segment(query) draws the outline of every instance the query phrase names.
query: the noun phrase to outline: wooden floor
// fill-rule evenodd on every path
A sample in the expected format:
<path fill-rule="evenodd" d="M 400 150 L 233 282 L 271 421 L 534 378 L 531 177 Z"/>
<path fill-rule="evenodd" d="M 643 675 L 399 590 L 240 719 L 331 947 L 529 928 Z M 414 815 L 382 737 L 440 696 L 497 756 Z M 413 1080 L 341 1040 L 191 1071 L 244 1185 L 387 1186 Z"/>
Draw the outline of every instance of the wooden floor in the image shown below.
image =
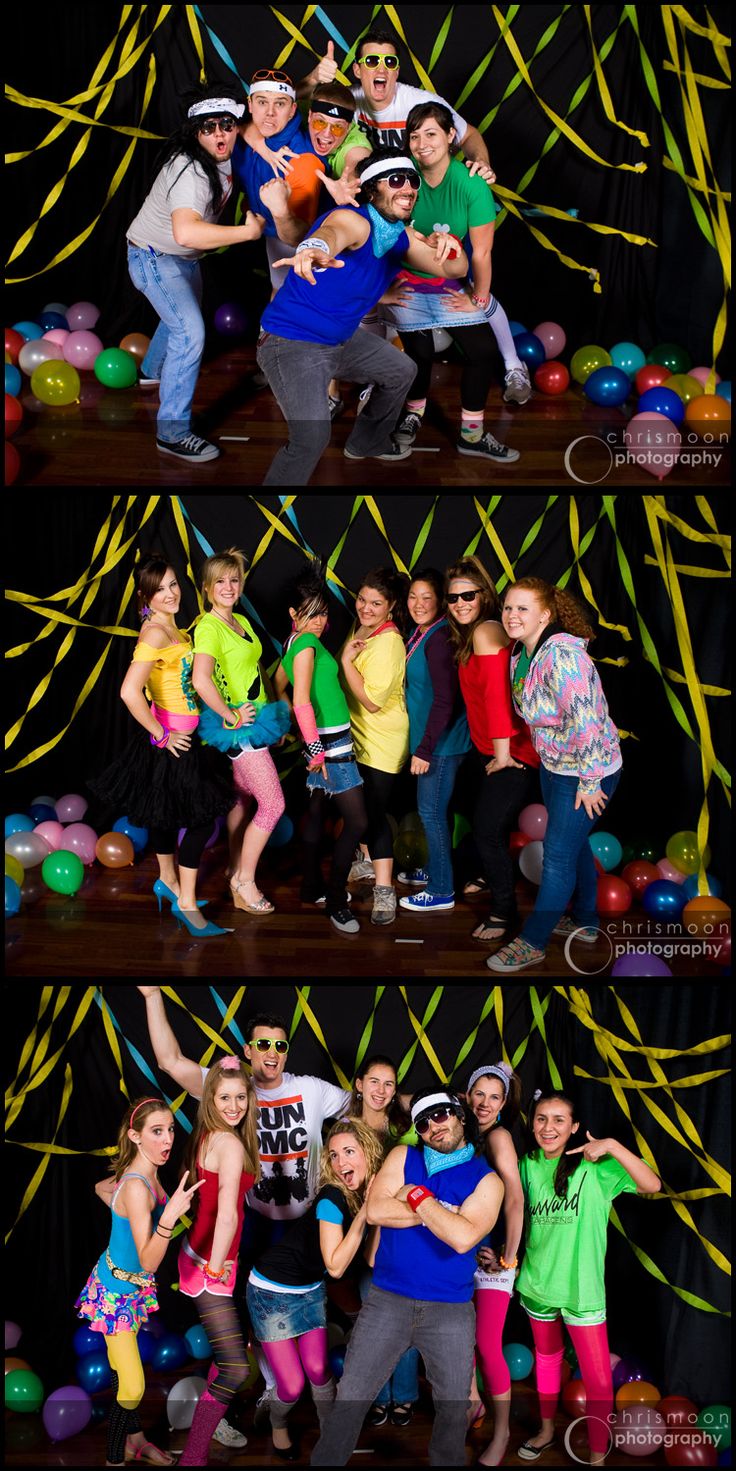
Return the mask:
<path fill-rule="evenodd" d="M 195 429 L 219 444 L 223 436 L 246 436 L 247 442 L 223 441 L 221 458 L 196 467 L 159 453 L 154 445 L 158 390 L 134 388 L 124 391 L 104 389 L 90 372 L 83 373 L 80 403 L 57 409 L 42 406 L 27 386 L 20 397 L 25 416 L 14 441 L 22 461 L 18 484 L 69 486 L 120 486 L 180 489 L 187 486 L 259 486 L 274 455 L 285 439 L 285 424 L 271 391 L 253 386 L 254 347 L 226 349 L 203 366 L 195 400 Z M 346 410 L 334 424 L 332 441 L 310 481 L 311 486 L 358 490 L 368 483 L 384 488 L 506 486 L 511 488 L 590 485 L 655 487 L 659 482 L 635 464 L 614 464 L 605 435 L 620 436 L 626 421 L 620 410 L 602 411 L 587 401 L 577 386 L 552 399 L 538 393 L 523 407 L 502 404 L 500 385 L 491 388 L 485 424 L 502 441 L 519 450 L 521 458 L 514 466 L 493 465 L 456 453 L 459 413 L 459 365 L 436 363 L 425 424 L 412 457 L 390 470 L 380 461 L 347 462 L 342 453 L 355 413 L 356 389 L 345 384 Z M 730 484 L 730 448 L 710 446 L 703 461 L 703 444 L 687 445 L 694 463 L 678 462 L 666 478 L 667 489 L 693 489 Z M 568 456 L 572 474 L 565 469 L 565 454 L 575 440 L 583 440 Z"/>

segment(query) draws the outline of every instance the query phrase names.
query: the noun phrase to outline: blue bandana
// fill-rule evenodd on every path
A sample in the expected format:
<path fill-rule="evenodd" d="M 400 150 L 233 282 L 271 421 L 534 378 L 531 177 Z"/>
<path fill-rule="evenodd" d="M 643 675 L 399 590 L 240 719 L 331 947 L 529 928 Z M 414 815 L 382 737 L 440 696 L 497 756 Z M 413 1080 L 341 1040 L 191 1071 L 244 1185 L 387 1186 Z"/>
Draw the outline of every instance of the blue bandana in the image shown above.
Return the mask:
<path fill-rule="evenodd" d="M 386 254 L 394 246 L 406 227 L 403 222 L 391 222 L 387 220 L 376 210 L 372 204 L 368 203 L 367 208 L 371 224 L 371 240 L 374 256 L 379 258 Z"/>
<path fill-rule="evenodd" d="M 475 1151 L 472 1144 L 468 1144 L 449 1154 L 444 1154 L 425 1145 L 423 1155 L 427 1175 L 431 1176 L 439 1172 L 455 1166 L 466 1163 L 474 1157 Z"/>

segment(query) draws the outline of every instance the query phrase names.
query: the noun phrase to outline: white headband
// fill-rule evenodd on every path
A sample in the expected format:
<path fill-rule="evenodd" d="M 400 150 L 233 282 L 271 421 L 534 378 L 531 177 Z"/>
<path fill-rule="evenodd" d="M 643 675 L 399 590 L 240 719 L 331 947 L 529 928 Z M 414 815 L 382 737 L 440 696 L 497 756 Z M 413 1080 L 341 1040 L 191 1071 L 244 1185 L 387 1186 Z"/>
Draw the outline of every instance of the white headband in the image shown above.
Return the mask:
<path fill-rule="evenodd" d="M 370 164 L 359 176 L 361 184 L 372 178 L 393 172 L 400 168 L 410 169 L 415 173 L 419 173 L 416 162 L 404 156 L 398 156 L 391 159 L 385 159 Z"/>
<path fill-rule="evenodd" d="M 447 1106 L 457 1109 L 458 1103 L 449 1092 L 445 1091 L 429 1095 L 419 1100 L 411 1109 L 412 1122 L 416 1123 L 417 1119 L 427 1112 L 438 1106 Z"/>
<path fill-rule="evenodd" d="M 188 109 L 187 117 L 191 118 L 203 115 L 211 115 L 217 113 L 229 113 L 238 118 L 242 117 L 245 110 L 244 104 L 239 103 L 231 98 L 211 97 L 196 103 Z"/>
<path fill-rule="evenodd" d="M 273 92 L 284 95 L 288 95 L 292 100 L 296 101 L 296 95 L 294 87 L 284 82 L 271 79 L 253 82 L 250 87 L 250 95 L 256 92 Z"/>
<path fill-rule="evenodd" d="M 481 1077 L 490 1075 L 499 1077 L 503 1084 L 505 1097 L 508 1095 L 510 1078 L 502 1065 L 489 1065 L 477 1069 L 470 1077 L 467 1087 L 467 1093 L 469 1095 L 475 1083 Z"/>

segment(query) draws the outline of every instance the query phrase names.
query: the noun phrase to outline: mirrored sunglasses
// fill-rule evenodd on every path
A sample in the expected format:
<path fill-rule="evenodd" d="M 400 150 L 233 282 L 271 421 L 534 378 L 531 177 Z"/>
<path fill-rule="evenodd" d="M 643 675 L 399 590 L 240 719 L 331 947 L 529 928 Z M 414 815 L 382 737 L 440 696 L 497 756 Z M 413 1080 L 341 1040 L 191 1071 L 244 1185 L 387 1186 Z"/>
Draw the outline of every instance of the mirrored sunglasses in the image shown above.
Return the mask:
<path fill-rule="evenodd" d="M 376 69 L 381 65 L 385 66 L 387 70 L 394 70 L 399 68 L 399 56 L 391 54 L 384 55 L 376 54 L 367 54 L 359 59 L 359 64 L 369 69 Z"/>
<path fill-rule="evenodd" d="M 394 189 L 398 189 L 402 187 L 407 183 L 413 189 L 418 190 L 421 183 L 420 175 L 416 172 L 412 170 L 392 172 L 386 177 L 390 188 Z"/>
<path fill-rule="evenodd" d="M 464 591 L 457 593 L 447 594 L 446 600 L 449 605 L 453 605 L 459 600 L 468 603 L 474 601 L 480 594 L 480 590 L 477 589 L 472 591 Z"/>
<path fill-rule="evenodd" d="M 276 1039 L 261 1037 L 253 1041 L 250 1045 L 255 1048 L 258 1052 L 265 1053 L 273 1048 L 277 1053 L 282 1055 L 288 1052 L 289 1048 L 289 1042 L 283 1039 Z"/>
<path fill-rule="evenodd" d="M 227 134 L 233 131 L 237 126 L 237 120 L 230 115 L 223 115 L 203 119 L 198 125 L 198 130 L 206 135 L 211 135 L 218 129 Z"/>
<path fill-rule="evenodd" d="M 442 1123 L 453 1117 L 453 1110 L 448 1107 L 440 1107 L 433 1110 L 415 1123 L 415 1127 L 418 1134 L 422 1136 L 428 1132 L 432 1122 L 438 1123 Z"/>

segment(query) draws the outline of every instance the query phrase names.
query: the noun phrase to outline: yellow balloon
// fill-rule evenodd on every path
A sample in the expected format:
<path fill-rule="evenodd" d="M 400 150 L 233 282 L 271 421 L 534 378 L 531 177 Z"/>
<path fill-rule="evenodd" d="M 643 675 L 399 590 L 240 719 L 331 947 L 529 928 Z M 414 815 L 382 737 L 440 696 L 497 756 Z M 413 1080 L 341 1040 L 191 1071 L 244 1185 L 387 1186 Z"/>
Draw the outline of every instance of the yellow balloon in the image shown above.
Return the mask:
<path fill-rule="evenodd" d="M 703 384 L 688 374 L 676 374 L 669 377 L 665 382 L 665 388 L 674 390 L 686 406 L 694 398 L 703 395 L 704 391 Z"/>
<path fill-rule="evenodd" d="M 578 349 L 572 356 L 570 367 L 570 372 L 573 379 L 583 386 L 590 375 L 599 368 L 605 366 L 610 366 L 612 362 L 611 355 L 600 346 L 593 343 Z"/>
<path fill-rule="evenodd" d="M 57 406 L 70 404 L 78 400 L 80 392 L 80 380 L 77 370 L 70 364 L 64 361 L 54 360 L 37 365 L 31 376 L 31 391 L 44 404 Z"/>
<path fill-rule="evenodd" d="M 20 887 L 24 880 L 25 872 L 20 862 L 11 854 L 5 854 L 5 875 L 14 879 Z"/>

